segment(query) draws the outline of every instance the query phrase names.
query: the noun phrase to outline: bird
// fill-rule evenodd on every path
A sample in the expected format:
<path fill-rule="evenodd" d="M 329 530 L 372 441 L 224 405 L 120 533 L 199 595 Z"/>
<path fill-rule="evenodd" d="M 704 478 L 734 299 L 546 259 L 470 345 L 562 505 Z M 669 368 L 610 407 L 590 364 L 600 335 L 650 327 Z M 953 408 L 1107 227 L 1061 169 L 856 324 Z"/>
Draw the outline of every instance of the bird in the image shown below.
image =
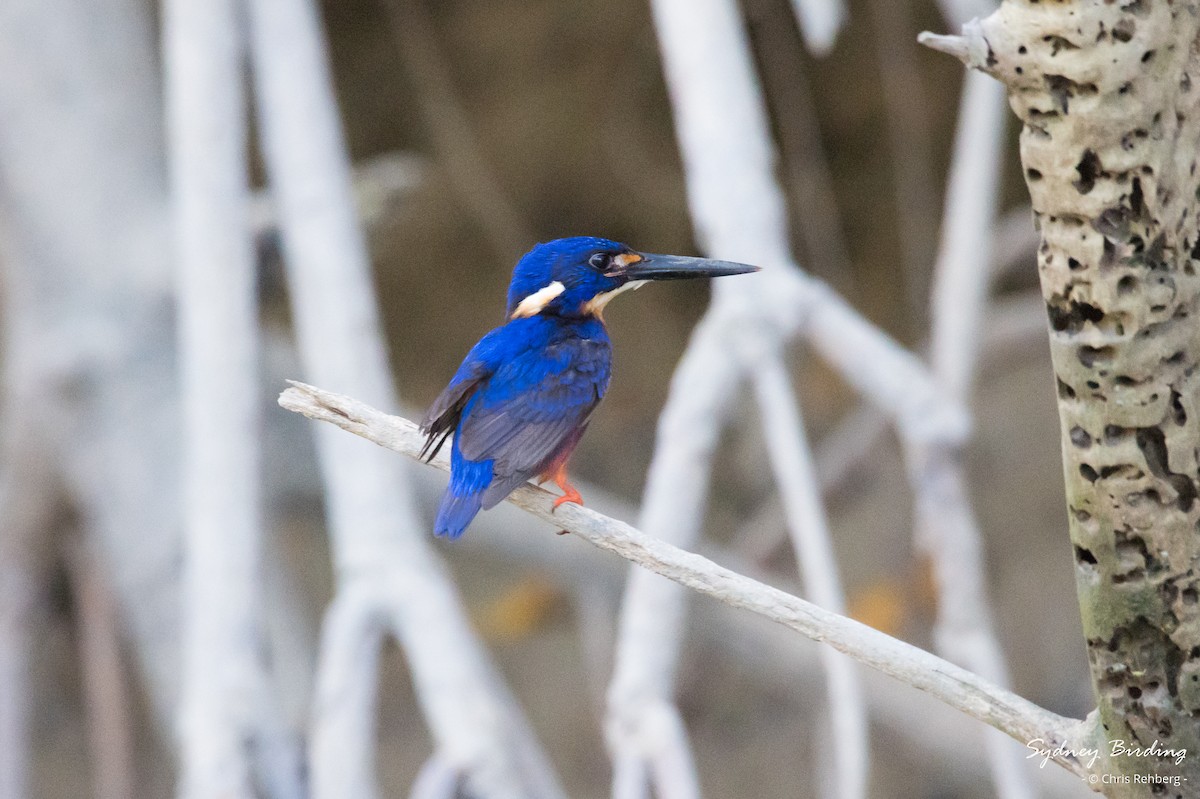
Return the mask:
<path fill-rule="evenodd" d="M 612 349 L 603 316 L 604 309 L 615 296 L 651 281 L 738 275 L 759 271 L 757 266 L 716 260 L 639 252 L 611 239 L 578 235 L 537 244 L 516 262 L 508 291 L 505 323 L 485 334 L 471 350 L 420 423 L 426 437 L 420 457 L 431 461 L 451 435 L 451 477 L 434 522 L 434 535 L 457 539 L 482 509 L 490 509 L 531 478 L 554 481 L 561 491 L 552 508 L 567 502 L 582 504 L 582 498 L 567 476 L 567 463 L 610 384 Z"/>

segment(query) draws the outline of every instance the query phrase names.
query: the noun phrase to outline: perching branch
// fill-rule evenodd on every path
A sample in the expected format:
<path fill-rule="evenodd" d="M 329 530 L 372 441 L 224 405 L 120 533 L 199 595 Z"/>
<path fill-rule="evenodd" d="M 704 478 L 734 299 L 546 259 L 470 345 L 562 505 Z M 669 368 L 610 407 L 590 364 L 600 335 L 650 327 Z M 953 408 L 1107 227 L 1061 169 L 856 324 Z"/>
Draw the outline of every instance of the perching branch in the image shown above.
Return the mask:
<path fill-rule="evenodd" d="M 626 524 L 580 506 L 567 504 L 554 511 L 552 493 L 527 484 L 513 493 L 508 501 L 534 516 L 673 581 L 738 608 L 749 610 L 830 646 L 856 660 L 930 694 L 950 706 L 1005 733 L 1023 743 L 1041 738 L 1051 750 L 1060 744 L 1077 743 L 1083 722 L 1054 714 L 947 661 L 869 627 L 720 566 L 710 560 L 651 537 Z M 296 382 L 279 397 L 280 406 L 318 421 L 328 422 L 386 448 L 417 459 L 425 438 L 413 422 L 381 412 L 354 399 Z M 1050 753 L 1053 761 L 1080 777 L 1087 776 L 1086 768 L 1068 751 Z M 448 471 L 448 457 L 443 453 L 431 462 L 440 469 Z"/>

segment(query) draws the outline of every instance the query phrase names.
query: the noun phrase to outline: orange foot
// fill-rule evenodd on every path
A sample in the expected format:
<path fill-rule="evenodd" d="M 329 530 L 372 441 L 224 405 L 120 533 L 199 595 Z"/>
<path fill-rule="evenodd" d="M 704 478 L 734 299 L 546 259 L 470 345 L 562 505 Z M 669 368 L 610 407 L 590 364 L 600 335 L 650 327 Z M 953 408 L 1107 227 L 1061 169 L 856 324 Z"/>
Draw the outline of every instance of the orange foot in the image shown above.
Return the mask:
<path fill-rule="evenodd" d="M 576 488 L 568 482 L 565 462 L 557 467 L 548 477 L 552 478 L 557 486 L 563 491 L 563 495 L 556 499 L 553 504 L 553 509 L 557 509 L 561 505 L 568 502 L 580 505 L 584 505 L 582 497 Z"/>

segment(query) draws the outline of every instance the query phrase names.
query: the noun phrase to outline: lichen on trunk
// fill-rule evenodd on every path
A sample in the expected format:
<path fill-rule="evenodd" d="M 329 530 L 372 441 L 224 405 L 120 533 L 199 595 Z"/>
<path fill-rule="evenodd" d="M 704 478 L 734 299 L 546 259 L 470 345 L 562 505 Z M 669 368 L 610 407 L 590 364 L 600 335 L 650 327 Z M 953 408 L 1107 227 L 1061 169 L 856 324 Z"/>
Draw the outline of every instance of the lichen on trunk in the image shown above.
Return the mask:
<path fill-rule="evenodd" d="M 1111 796 L 1191 796 L 1200 784 L 1200 506 L 1198 499 L 1200 444 L 1200 262 L 1198 147 L 1200 143 L 1200 3 L 1176 0 L 1083 0 L 1079 2 L 1007 0 L 994 15 L 965 31 L 965 40 L 949 43 L 970 63 L 1006 83 L 1012 107 L 1023 123 L 1021 155 L 1040 236 L 1039 273 L 1046 302 L 1061 424 L 1069 519 L 1079 596 L 1104 742 L 1096 770 L 1119 778 L 1102 789 Z M 1150 774 L 1169 779 L 1164 786 L 1135 781 Z"/>

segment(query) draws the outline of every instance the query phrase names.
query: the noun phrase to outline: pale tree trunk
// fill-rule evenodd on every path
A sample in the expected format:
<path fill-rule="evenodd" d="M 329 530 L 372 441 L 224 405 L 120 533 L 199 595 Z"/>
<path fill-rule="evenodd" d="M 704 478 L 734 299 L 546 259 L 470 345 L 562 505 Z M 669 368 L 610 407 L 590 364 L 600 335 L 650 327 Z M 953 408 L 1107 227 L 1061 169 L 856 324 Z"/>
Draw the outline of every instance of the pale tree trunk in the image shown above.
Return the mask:
<path fill-rule="evenodd" d="M 1095 733 L 1104 772 L 1119 778 L 1102 788 L 1110 796 L 1150 796 L 1151 787 L 1135 780 L 1150 774 L 1169 779 L 1163 796 L 1190 795 L 1200 783 L 1200 545 L 1197 485 L 1200 444 L 1200 335 L 1197 300 L 1200 296 L 1197 149 L 1200 139 L 1199 3 L 1152 0 L 1032 4 L 1009 1 L 984 22 L 966 27 L 963 37 L 932 37 L 929 44 L 948 50 L 1007 84 L 1012 106 L 1022 121 L 1021 156 L 1042 240 L 1038 266 L 1047 308 L 1062 430 L 1069 519 L 1083 624 L 1098 704 Z"/>

